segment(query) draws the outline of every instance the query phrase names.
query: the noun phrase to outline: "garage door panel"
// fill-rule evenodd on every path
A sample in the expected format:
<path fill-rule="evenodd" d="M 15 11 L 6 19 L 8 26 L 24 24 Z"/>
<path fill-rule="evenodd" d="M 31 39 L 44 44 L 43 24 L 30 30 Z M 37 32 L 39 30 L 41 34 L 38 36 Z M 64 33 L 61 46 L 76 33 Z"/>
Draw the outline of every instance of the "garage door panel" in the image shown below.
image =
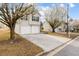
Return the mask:
<path fill-rule="evenodd" d="M 31 33 L 31 27 L 29 26 L 22 26 L 21 29 L 21 34 L 27 34 Z"/>
<path fill-rule="evenodd" d="M 40 33 L 40 27 L 38 26 L 32 26 L 32 33 Z"/>
<path fill-rule="evenodd" d="M 28 26 L 16 25 L 15 32 L 19 34 L 29 34 L 40 33 L 40 26 L 32 26 L 28 25 Z"/>

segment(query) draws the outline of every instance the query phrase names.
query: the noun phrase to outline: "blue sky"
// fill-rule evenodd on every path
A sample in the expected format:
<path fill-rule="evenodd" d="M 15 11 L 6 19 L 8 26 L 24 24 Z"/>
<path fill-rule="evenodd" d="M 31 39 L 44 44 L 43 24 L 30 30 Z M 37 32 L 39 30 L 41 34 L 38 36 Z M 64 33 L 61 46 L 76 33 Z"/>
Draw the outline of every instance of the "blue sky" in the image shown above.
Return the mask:
<path fill-rule="evenodd" d="M 70 8 L 69 13 L 70 17 L 77 19 L 79 19 L 79 4 L 74 4 L 74 7 Z"/>
<path fill-rule="evenodd" d="M 70 8 L 69 9 L 69 14 L 70 18 L 77 19 L 79 19 L 79 4 L 78 3 L 74 4 L 76 3 L 71 4 L 73 3 L 69 4 Z M 56 4 L 48 3 L 39 3 L 38 5 L 43 9 L 50 8 L 50 7 L 55 5 Z M 67 6 L 67 4 L 63 4 L 65 3 L 61 4 L 58 4 L 61 6 L 66 8 Z"/>

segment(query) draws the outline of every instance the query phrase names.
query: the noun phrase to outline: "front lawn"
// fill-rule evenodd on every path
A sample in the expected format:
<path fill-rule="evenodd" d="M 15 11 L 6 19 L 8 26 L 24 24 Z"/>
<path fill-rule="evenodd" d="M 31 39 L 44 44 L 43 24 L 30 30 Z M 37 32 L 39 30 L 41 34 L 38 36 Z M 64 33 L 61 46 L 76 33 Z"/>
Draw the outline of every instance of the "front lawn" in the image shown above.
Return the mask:
<path fill-rule="evenodd" d="M 7 55 L 12 56 L 10 55 L 15 56 L 32 56 L 37 54 L 43 51 L 42 48 L 39 47 L 27 40 L 23 38 L 19 35 L 16 35 L 16 39 L 15 39 L 13 44 L 10 43 L 10 40 L 8 40 L 9 36 L 9 31 L 1 31 L 0 34 L 0 55 L 7 56 Z"/>

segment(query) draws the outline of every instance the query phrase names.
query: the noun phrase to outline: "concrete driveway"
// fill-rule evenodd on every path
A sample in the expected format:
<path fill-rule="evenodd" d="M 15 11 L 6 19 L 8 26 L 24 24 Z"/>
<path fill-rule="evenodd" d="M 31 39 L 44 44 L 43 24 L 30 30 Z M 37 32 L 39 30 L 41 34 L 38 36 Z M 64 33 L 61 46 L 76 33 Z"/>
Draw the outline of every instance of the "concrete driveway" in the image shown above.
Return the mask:
<path fill-rule="evenodd" d="M 67 41 L 61 40 L 59 39 L 63 39 L 62 38 L 54 36 L 53 36 L 46 34 L 32 34 L 30 35 L 20 35 L 22 36 L 33 43 L 40 47 L 46 52 L 56 48 L 57 47 L 61 45 Z M 64 39 L 65 39 L 65 38 L 64 37 Z"/>

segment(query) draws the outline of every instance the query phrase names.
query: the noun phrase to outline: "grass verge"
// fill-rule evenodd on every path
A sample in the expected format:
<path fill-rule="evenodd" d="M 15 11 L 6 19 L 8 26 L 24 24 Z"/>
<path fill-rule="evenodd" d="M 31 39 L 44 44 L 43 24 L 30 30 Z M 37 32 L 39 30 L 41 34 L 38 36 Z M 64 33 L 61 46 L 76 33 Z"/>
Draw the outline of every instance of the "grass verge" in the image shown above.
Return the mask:
<path fill-rule="evenodd" d="M 51 33 L 53 32 L 48 32 L 48 34 L 52 35 L 61 36 L 62 37 L 74 39 L 75 37 L 79 36 L 79 33 L 72 33 L 74 32 L 69 33 L 70 37 L 67 37 L 69 36 L 65 33 L 67 32 L 59 32 Z"/>

